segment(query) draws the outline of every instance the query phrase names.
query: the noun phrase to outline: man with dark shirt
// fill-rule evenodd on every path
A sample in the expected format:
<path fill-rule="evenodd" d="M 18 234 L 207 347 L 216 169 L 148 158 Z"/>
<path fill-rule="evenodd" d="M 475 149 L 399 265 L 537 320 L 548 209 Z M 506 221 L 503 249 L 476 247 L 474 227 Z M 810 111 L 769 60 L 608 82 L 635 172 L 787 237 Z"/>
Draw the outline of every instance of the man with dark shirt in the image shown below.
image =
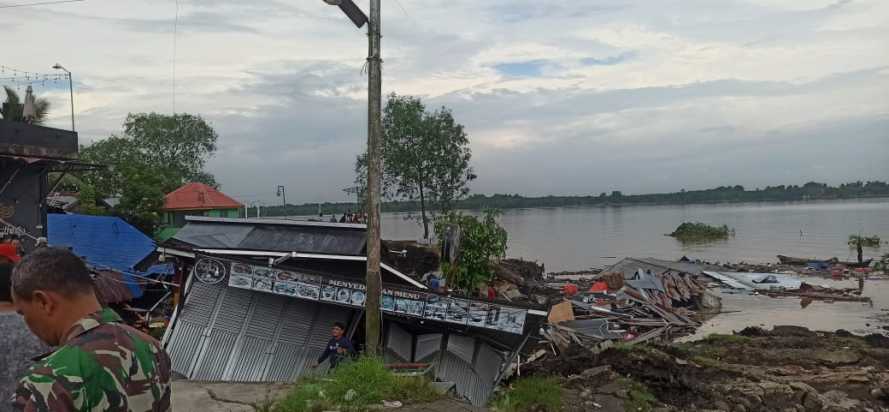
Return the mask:
<path fill-rule="evenodd" d="M 33 358 L 47 352 L 50 348 L 42 343 L 39 339 L 30 332 L 23 318 L 16 313 L 10 294 L 10 279 L 13 263 L 9 258 L 0 256 L 0 332 L 3 336 L 0 340 L 0 412 L 9 412 L 13 410 L 10 401 L 14 394 L 17 379 L 23 375 L 30 366 L 34 364 Z"/>
<path fill-rule="evenodd" d="M 345 335 L 345 324 L 338 322 L 333 324 L 332 333 L 332 337 L 328 343 L 326 349 L 312 367 L 317 367 L 323 362 L 329 358 L 330 365 L 331 369 L 336 368 L 340 362 L 348 358 L 354 354 L 355 350 L 350 340 Z"/>

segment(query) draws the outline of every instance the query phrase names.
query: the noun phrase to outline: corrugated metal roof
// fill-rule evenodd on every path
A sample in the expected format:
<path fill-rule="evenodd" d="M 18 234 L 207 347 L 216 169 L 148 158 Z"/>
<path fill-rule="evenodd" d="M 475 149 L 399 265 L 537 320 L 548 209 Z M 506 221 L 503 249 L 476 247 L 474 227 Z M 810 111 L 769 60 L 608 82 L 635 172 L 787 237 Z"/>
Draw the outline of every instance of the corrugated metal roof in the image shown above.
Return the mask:
<path fill-rule="evenodd" d="M 645 271 L 650 270 L 654 273 L 662 273 L 669 270 L 697 275 L 701 275 L 705 269 L 709 269 L 709 266 L 686 262 L 680 262 L 670 261 L 652 258 L 643 258 L 627 257 L 610 267 L 605 269 L 606 272 L 617 272 L 622 273 L 626 276 L 632 275 L 639 269 Z"/>
<path fill-rule="evenodd" d="M 214 188 L 202 183 L 193 182 L 186 184 L 165 196 L 163 210 L 202 210 L 225 209 L 237 209 L 244 205 Z"/>
<path fill-rule="evenodd" d="M 363 255 L 366 242 L 366 233 L 363 227 L 323 225 L 280 224 L 273 222 L 263 222 L 255 220 L 240 220 L 236 219 L 214 220 L 200 219 L 202 220 L 190 220 L 171 240 L 189 244 L 196 248 L 219 249 L 236 249 L 291 252 L 317 253 L 358 256 Z"/>

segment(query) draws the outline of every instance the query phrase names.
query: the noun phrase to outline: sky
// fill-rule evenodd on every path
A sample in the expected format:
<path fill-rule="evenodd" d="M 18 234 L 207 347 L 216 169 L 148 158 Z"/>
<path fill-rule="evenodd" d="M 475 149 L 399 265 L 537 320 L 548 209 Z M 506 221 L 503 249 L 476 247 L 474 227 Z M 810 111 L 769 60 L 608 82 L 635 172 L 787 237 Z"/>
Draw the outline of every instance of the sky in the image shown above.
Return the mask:
<path fill-rule="evenodd" d="M 518 193 L 528 195 L 583 195 L 620 190 L 626 193 L 668 192 L 740 184 L 749 188 L 814 181 L 833 183 L 874 179 L 889 180 L 889 0 L 383 0 L 383 93 L 420 96 L 429 108 L 448 107 L 469 134 L 477 180 L 471 184 L 472 193 Z M 288 203 L 349 200 L 342 188 L 352 186 L 354 159 L 366 146 L 367 99 L 366 36 L 337 9 L 317 0 L 149 0 L 95 0 L 30 7 L 1 8 L 34 0 L 0 0 L 0 17 L 5 23 L 2 65 L 31 72 L 50 73 L 57 61 L 74 73 L 75 119 L 82 143 L 88 144 L 119 132 L 129 112 L 192 113 L 205 117 L 219 134 L 219 150 L 207 165 L 227 193 L 246 203 L 276 204 L 276 185 L 286 185 Z M 71 127 L 67 83 L 34 84 L 36 93 L 52 101 L 49 126 Z M 368 0 L 355 0 L 366 11 Z"/>

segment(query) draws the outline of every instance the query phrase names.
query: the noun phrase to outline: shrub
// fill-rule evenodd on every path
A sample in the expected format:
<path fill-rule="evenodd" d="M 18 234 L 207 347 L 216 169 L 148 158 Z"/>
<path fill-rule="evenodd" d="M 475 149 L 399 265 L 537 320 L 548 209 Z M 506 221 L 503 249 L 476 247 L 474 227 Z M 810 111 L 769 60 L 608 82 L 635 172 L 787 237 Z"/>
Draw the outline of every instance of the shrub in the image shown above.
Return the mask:
<path fill-rule="evenodd" d="M 647 412 L 652 411 L 657 401 L 657 399 L 646 386 L 632 379 L 623 379 L 623 383 L 627 388 L 627 399 L 624 405 L 626 412 Z"/>
<path fill-rule="evenodd" d="M 498 411 L 509 412 L 543 411 L 552 412 L 560 410 L 562 403 L 562 399 L 563 391 L 557 379 L 553 377 L 538 377 L 536 376 L 519 379 L 502 395 L 494 401 L 494 406 Z"/>
<path fill-rule="evenodd" d="M 495 210 L 484 210 L 482 220 L 476 217 L 453 212 L 441 217 L 436 221 L 435 229 L 439 236 L 448 233 L 448 229 L 458 228 L 460 233 L 459 250 L 456 261 L 452 264 L 443 260 L 441 267 L 450 282 L 458 288 L 468 291 L 472 291 L 480 284 L 490 281 L 493 276 L 491 265 L 492 259 L 501 258 L 505 255 L 508 234 L 496 221 L 496 217 L 501 213 Z"/>
<path fill-rule="evenodd" d="M 426 378 L 412 378 L 396 376 L 384 366 L 379 358 L 365 357 L 353 362 L 341 364 L 330 376 L 323 378 L 305 378 L 300 380 L 286 397 L 276 403 L 270 410 L 277 412 L 315 412 L 334 409 L 344 411 L 363 411 L 379 404 L 384 400 L 397 400 L 407 403 L 423 402 L 436 400 L 439 396 Z M 350 390 L 354 391 L 353 396 L 347 396 Z"/>

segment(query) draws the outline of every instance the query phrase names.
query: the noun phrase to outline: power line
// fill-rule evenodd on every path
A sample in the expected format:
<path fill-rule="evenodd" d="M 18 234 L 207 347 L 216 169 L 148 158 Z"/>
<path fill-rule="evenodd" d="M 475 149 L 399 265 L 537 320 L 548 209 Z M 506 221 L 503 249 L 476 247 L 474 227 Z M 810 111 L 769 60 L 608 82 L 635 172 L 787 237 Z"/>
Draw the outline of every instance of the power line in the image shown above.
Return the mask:
<path fill-rule="evenodd" d="M 405 15 L 411 22 L 414 26 L 419 26 L 418 22 L 417 21 L 407 10 L 403 5 L 400 0 L 396 0 L 396 2 L 402 11 Z"/>
<path fill-rule="evenodd" d="M 176 69 L 177 47 L 178 24 L 179 16 L 179 0 L 175 0 L 175 13 L 173 31 L 173 50 L 171 66 L 172 66 L 172 89 L 171 100 L 172 112 L 175 116 L 176 110 Z"/>
<path fill-rule="evenodd" d="M 27 7 L 46 5 L 58 4 L 65 3 L 82 2 L 87 0 L 55 0 L 51 1 L 47 1 L 27 3 L 0 5 L 0 9 L 12 8 Z"/>

